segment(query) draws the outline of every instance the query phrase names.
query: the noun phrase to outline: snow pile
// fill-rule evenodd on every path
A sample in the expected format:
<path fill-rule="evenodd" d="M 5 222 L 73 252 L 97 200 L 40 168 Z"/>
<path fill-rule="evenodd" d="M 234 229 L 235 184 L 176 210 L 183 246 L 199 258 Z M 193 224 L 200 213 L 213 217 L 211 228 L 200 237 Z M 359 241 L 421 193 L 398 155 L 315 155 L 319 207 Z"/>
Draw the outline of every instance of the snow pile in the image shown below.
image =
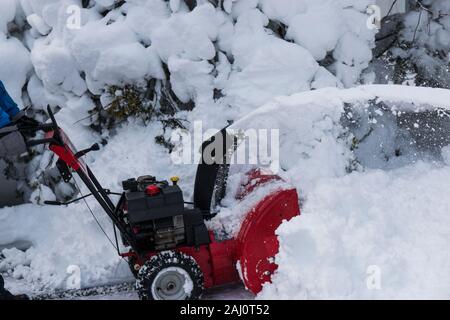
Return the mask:
<path fill-rule="evenodd" d="M 147 122 L 166 121 L 160 131 L 155 133 L 158 142 L 170 147 L 170 126 L 166 119 L 183 119 L 182 125 L 188 127 L 193 120 L 202 120 L 212 127 L 224 127 L 229 120 L 236 120 L 274 97 L 328 86 L 349 87 L 361 82 L 361 75 L 371 59 L 375 31 L 367 28 L 367 6 L 375 0 L 282 0 L 237 0 L 214 4 L 209 1 L 166 1 L 162 0 L 92 1 L 85 7 L 81 7 L 79 0 L 51 0 L 45 1 L 23 0 L 3 1 L 0 16 L 0 58 L 7 63 L 0 67 L 0 77 L 19 105 L 32 107 L 32 113 L 45 118 L 41 110 L 48 105 L 70 110 L 70 123 L 80 122 L 89 130 L 93 128 L 102 133 L 102 139 L 107 140 L 117 127 L 112 125 L 125 120 L 130 114 Z M 21 174 L 25 202 L 30 194 L 44 185 L 53 189 L 57 196 L 71 196 L 74 189 L 32 174 Z M 214 121 L 209 121 L 211 113 L 221 113 L 223 117 L 214 117 Z M 131 89 L 131 96 L 127 94 L 125 88 Z M 193 112 L 179 113 L 193 108 Z"/>
<path fill-rule="evenodd" d="M 424 162 L 409 141 L 391 140 L 396 135 L 402 135 L 402 128 L 387 124 L 390 114 L 378 119 L 378 131 L 370 133 L 378 143 L 368 140 L 361 141 L 359 146 L 365 152 L 350 152 L 356 136 L 345 124 L 348 106 L 352 106 L 354 114 L 370 110 L 373 102 L 384 102 L 396 116 L 407 111 L 413 114 L 437 108 L 450 109 L 449 91 L 420 88 L 374 86 L 340 91 L 333 89 L 326 89 L 285 98 L 278 98 L 236 123 L 233 127 L 246 128 L 251 127 L 280 128 L 281 143 L 280 147 L 282 175 L 296 186 L 302 199 L 302 216 L 282 225 L 278 231 L 282 248 L 276 258 L 279 269 L 271 284 L 267 284 L 259 297 L 265 299 L 308 299 L 331 298 L 345 299 L 408 298 L 448 298 L 450 280 L 448 251 L 450 228 L 448 188 L 447 184 L 450 173 L 448 165 L 448 126 L 450 121 L 448 113 L 436 117 L 446 119 L 446 130 L 441 137 L 445 142 L 436 155 L 432 149 Z M 392 148 L 391 143 L 396 143 L 395 148 L 413 148 L 411 154 L 397 154 L 397 161 L 386 157 Z M 374 118 L 361 120 L 360 126 L 374 122 Z"/>
<path fill-rule="evenodd" d="M 450 10 L 450 5 L 448 1 L 442 0 L 431 0 L 426 3 L 427 7 L 408 13 L 405 19 L 405 28 L 402 35 L 405 41 L 412 43 L 423 53 L 427 53 L 428 54 L 434 51 L 441 51 L 448 52 L 450 49 L 450 20 L 449 16 Z"/>
<path fill-rule="evenodd" d="M 215 232 L 216 239 L 229 239 L 235 237 L 239 233 L 242 223 L 246 219 L 246 214 L 252 210 L 261 200 L 270 195 L 281 190 L 286 190 L 291 188 L 292 186 L 283 181 L 275 181 L 256 187 L 250 194 L 246 195 L 241 199 L 237 200 L 237 195 L 241 194 L 244 185 L 248 184 L 248 177 L 242 175 L 247 171 L 240 168 L 235 172 L 230 174 L 227 181 L 227 189 L 225 197 L 220 201 L 218 214 L 212 219 L 206 222 L 208 229 L 216 231 Z"/>
<path fill-rule="evenodd" d="M 0 78 L 4 84 L 12 98 L 19 104 L 23 105 L 22 94 L 22 88 L 26 85 L 28 74 L 30 73 L 32 66 L 30 60 L 30 56 L 29 52 L 20 41 L 13 37 L 8 39 L 6 35 L 0 32 L 0 60 L 8 63 L 3 63 L 0 67 Z"/>
<path fill-rule="evenodd" d="M 368 5 L 373 4 L 373 0 L 323 0 L 319 1 L 301 0 L 247 0 L 225 1 L 222 8 L 202 0 L 193 8 L 188 8 L 184 1 L 142 0 L 130 0 L 118 5 L 115 1 L 92 1 L 89 7 L 81 8 L 78 1 L 72 0 L 39 2 L 8 0 L 2 6 L 0 17 L 0 33 L 15 36 L 19 34 L 24 44 L 31 53 L 31 59 L 34 69 L 27 90 L 34 107 L 41 107 L 49 102 L 65 107 L 71 100 L 86 96 L 96 99 L 100 96 L 104 107 L 108 106 L 108 87 L 114 85 L 137 84 L 144 85 L 149 79 L 168 80 L 175 95 L 182 102 L 194 101 L 198 105 L 210 105 L 255 108 L 276 95 L 288 94 L 328 86 L 351 86 L 359 82 L 361 73 L 371 59 L 374 32 L 366 27 Z M 85 106 L 80 109 L 79 119 L 85 115 L 85 108 L 94 108 L 94 102 L 84 98 Z M 17 59 L 8 57 L 9 65 L 25 65 Z M 13 82 L 16 90 L 22 89 L 25 79 Z M 19 30 L 14 33 L 6 27 L 8 23 L 15 23 Z M 0 74 L 3 80 L 12 77 L 13 71 Z M 222 94 L 215 97 L 214 91 Z M 279 76 L 273 78 L 275 70 Z"/>
<path fill-rule="evenodd" d="M 450 167 L 425 163 L 418 163 L 404 168 L 387 171 L 373 170 L 362 173 L 354 173 L 346 177 L 322 179 L 308 192 L 301 216 L 281 226 L 278 231 L 281 242 L 281 249 L 276 259 L 279 269 L 273 280 L 273 284 L 266 286 L 258 298 L 278 299 L 448 299 L 450 278 L 448 249 L 450 219 L 448 212 L 450 201 L 447 195 Z"/>
<path fill-rule="evenodd" d="M 5 244 L 28 240 L 33 246 L 24 253 L 16 249 L 4 249 L 2 252 L 5 257 L 0 263 L 0 272 L 16 279 L 20 279 L 20 283 L 28 285 L 26 291 L 30 293 L 44 292 L 58 288 L 67 289 L 76 288 L 70 286 L 72 279 L 75 280 L 73 270 L 80 270 L 79 274 L 82 287 L 90 287 L 99 284 L 111 283 L 130 279 L 128 265 L 119 258 L 110 245 L 105 239 L 85 207 L 80 204 L 66 209 L 51 207 L 38 207 L 34 205 L 29 204 L 10 208 L 2 209 L 0 213 L 0 243 Z M 101 219 L 106 229 L 111 226 L 105 219 Z M 100 212 L 99 207 L 92 207 L 96 212 Z"/>
<path fill-rule="evenodd" d="M 410 1 L 410 11 L 404 14 L 386 19 L 385 30 L 381 32 L 377 46 L 377 50 L 381 55 L 374 65 L 380 83 L 394 82 L 393 83 L 442 88 L 450 88 L 449 64 L 450 44 L 450 3 L 446 0 L 429 0 L 425 1 Z"/>
<path fill-rule="evenodd" d="M 450 60 L 450 5 L 448 1 L 442 0 L 433 0 L 426 3 L 427 7 L 421 7 L 407 14 L 404 20 L 404 29 L 401 34 L 401 40 L 409 45 L 406 49 L 399 47 L 392 50 L 395 57 L 400 57 L 403 59 L 410 59 L 417 69 L 419 81 L 422 79 L 426 81 L 424 85 L 430 85 L 434 87 L 439 87 L 450 88 L 450 81 L 448 64 Z"/>
<path fill-rule="evenodd" d="M 2 4 L 2 12 L 0 15 L 0 32 L 2 33 L 6 33 L 7 31 L 7 27 L 8 23 L 15 19 L 14 18 L 16 13 L 17 1 L 15 0 L 4 0 Z"/>

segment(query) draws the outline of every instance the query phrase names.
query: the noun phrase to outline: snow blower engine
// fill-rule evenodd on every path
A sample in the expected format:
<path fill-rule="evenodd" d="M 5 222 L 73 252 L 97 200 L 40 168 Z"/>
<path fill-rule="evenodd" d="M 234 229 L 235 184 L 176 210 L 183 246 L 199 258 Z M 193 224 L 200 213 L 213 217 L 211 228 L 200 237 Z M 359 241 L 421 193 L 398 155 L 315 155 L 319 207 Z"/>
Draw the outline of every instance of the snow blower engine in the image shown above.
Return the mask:
<path fill-rule="evenodd" d="M 202 213 L 198 208 L 185 208 L 182 190 L 177 186 L 178 177 L 171 177 L 172 185 L 165 181 L 157 181 L 155 177 L 151 176 L 142 176 L 136 179 L 131 179 L 127 180 L 122 183 L 125 194 L 126 205 L 123 212 L 127 223 L 130 225 L 135 243 L 142 250 L 154 250 L 158 251 L 172 249 L 182 244 L 196 247 L 209 243 L 209 236 Z"/>
<path fill-rule="evenodd" d="M 81 158 L 88 153 L 101 149 L 97 144 L 78 152 L 63 130 L 59 128 L 51 108 L 47 108 L 51 123 L 39 125 L 36 129 L 45 131 L 45 138 L 27 142 L 29 147 L 47 144 L 50 150 L 58 156 L 57 166 L 64 181 L 70 181 L 74 171 L 91 193 L 69 202 L 46 201 L 47 205 L 67 205 L 92 195 L 112 221 L 114 226 L 115 248 L 120 256 L 128 260 L 132 272 L 136 278 L 136 288 L 140 299 L 175 300 L 198 299 L 207 288 L 234 283 L 243 282 L 248 290 L 256 294 L 261 291 L 263 284 L 271 281 L 271 276 L 277 268 L 274 258 L 280 247 L 275 232 L 282 222 L 300 214 L 296 189 L 292 187 L 276 188 L 270 193 L 264 196 L 246 212 L 238 214 L 244 218 L 235 237 L 216 237 L 216 231 L 207 228 L 205 221 L 213 218 L 217 205 L 225 194 L 229 167 L 226 161 L 202 162 L 198 167 L 195 181 L 193 203 L 184 202 L 182 191 L 178 185 L 178 177 L 171 178 L 171 182 L 158 180 L 152 176 L 144 176 L 123 181 L 123 192 L 115 193 L 103 188 L 91 170 Z M 236 201 L 243 201 L 253 193 L 259 186 L 279 182 L 282 178 L 258 169 L 253 169 L 246 173 L 239 194 L 235 195 Z M 203 144 L 203 150 L 217 141 L 226 141 L 223 145 L 223 155 L 228 155 L 236 150 L 233 138 L 224 129 Z M 113 202 L 110 196 L 118 196 L 120 200 Z M 120 246 L 118 237 L 123 240 Z"/>

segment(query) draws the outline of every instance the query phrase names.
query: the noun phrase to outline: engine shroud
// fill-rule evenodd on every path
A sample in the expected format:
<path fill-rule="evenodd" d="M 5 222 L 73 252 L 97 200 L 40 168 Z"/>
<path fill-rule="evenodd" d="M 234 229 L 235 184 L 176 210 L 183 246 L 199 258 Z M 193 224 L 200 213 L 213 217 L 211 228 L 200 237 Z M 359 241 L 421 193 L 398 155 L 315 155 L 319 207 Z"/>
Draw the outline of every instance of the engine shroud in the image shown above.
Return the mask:
<path fill-rule="evenodd" d="M 154 250 L 158 251 L 172 249 L 181 245 L 198 246 L 210 243 L 208 231 L 204 222 L 202 212 L 198 209 L 185 207 L 182 191 L 178 185 L 171 185 L 166 181 L 158 181 L 150 176 L 145 176 L 137 179 L 130 179 L 123 182 L 125 193 L 125 218 L 131 229 L 136 242 L 140 249 L 145 250 Z M 150 195 L 145 191 L 148 186 L 155 186 L 159 189 L 159 193 Z"/>

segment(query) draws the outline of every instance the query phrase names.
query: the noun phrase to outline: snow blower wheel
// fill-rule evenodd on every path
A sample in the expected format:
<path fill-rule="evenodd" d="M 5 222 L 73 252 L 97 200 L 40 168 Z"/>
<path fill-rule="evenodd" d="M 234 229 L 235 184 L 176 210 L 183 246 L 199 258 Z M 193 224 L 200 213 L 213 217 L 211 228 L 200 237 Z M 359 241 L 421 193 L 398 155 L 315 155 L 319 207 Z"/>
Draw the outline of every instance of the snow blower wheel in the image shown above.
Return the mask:
<path fill-rule="evenodd" d="M 139 271 L 137 279 L 136 286 L 140 299 L 145 300 L 196 300 L 200 298 L 204 290 L 204 278 L 201 269 L 193 258 L 180 252 L 170 251 L 164 251 L 153 257 L 145 263 Z"/>

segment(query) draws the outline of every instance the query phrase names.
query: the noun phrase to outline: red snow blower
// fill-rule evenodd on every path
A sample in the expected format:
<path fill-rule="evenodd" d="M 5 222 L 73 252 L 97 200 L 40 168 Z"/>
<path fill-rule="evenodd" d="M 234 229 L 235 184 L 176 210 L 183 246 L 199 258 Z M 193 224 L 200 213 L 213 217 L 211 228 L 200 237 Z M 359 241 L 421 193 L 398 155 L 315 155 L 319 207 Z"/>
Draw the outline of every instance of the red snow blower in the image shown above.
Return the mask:
<path fill-rule="evenodd" d="M 159 181 L 154 176 L 144 176 L 123 181 L 123 192 L 115 193 L 103 188 L 90 169 L 81 158 L 89 152 L 99 150 L 97 143 L 88 149 L 77 151 L 63 130 L 59 128 L 51 109 L 47 108 L 52 123 L 40 125 L 38 129 L 46 131 L 45 139 L 29 141 L 28 146 L 48 144 L 50 150 L 58 156 L 57 166 L 64 180 L 69 181 L 72 177 L 72 172 L 76 172 L 91 193 L 67 203 L 47 201 L 48 205 L 65 205 L 93 195 L 114 224 L 115 244 L 119 254 L 128 260 L 131 270 L 137 279 L 136 286 L 140 299 L 171 300 L 198 299 L 206 288 L 243 281 L 247 289 L 256 294 L 261 291 L 263 284 L 271 281 L 271 276 L 277 268 L 273 258 L 278 253 L 279 245 L 275 231 L 284 220 L 288 220 L 300 214 L 297 192 L 294 187 L 277 191 L 267 196 L 248 211 L 236 237 L 224 240 L 216 236 L 214 230 L 209 230 L 204 222 L 215 217 L 212 209 L 224 196 L 229 167 L 219 160 L 213 164 L 201 163 L 198 167 L 195 184 L 193 203 L 186 203 L 176 177 L 171 177 L 171 182 Z M 282 179 L 275 175 L 263 174 L 261 170 L 254 169 L 247 173 L 246 184 L 240 194 L 241 201 L 251 194 L 258 186 L 269 184 Z M 224 155 L 234 151 L 232 143 L 224 147 Z M 119 252 L 119 236 L 127 252 Z M 111 199 L 111 194 L 121 197 L 115 205 Z M 214 137 L 203 144 L 203 149 L 215 141 Z M 227 135 L 225 128 L 217 134 Z"/>

